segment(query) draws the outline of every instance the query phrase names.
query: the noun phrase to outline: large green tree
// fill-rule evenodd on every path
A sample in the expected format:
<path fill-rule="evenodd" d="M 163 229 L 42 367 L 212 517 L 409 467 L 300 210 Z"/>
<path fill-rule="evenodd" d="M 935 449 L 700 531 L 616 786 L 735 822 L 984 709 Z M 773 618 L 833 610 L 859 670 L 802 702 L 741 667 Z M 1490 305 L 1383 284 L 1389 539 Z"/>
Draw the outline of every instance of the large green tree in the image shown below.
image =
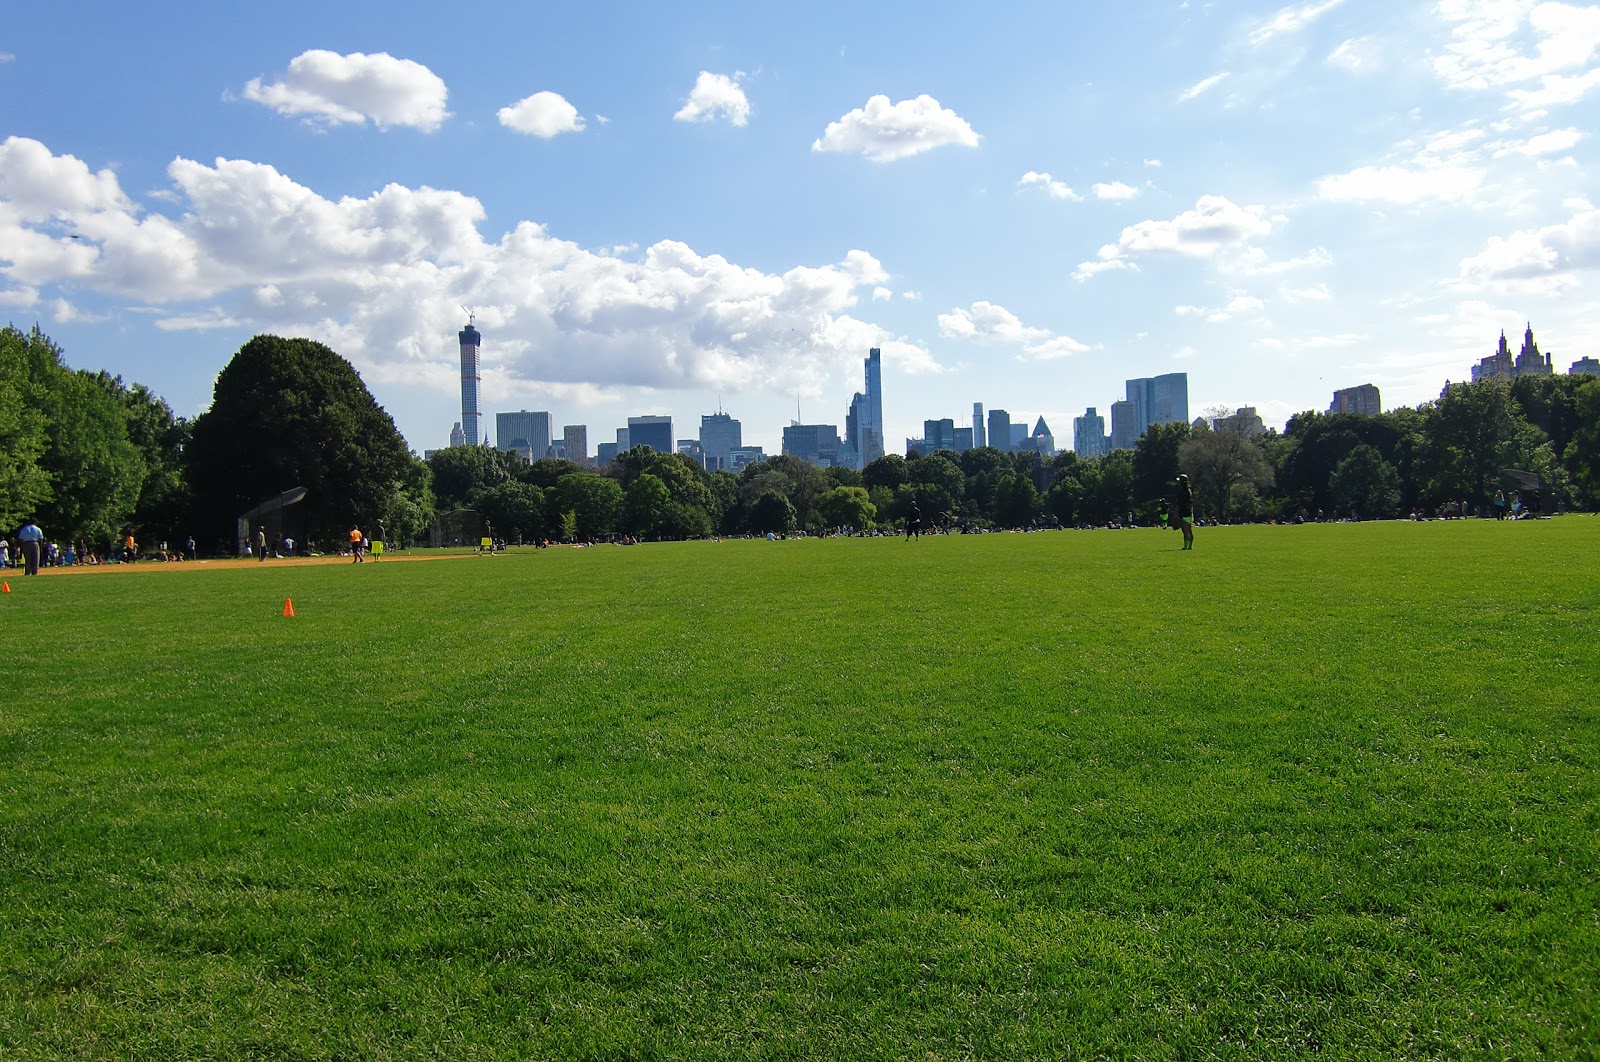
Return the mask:
<path fill-rule="evenodd" d="M 1582 501 L 1590 508 L 1600 508 L 1600 377 L 1590 377 L 1575 390 L 1576 425 L 1564 455 L 1566 462 L 1583 494 Z"/>
<path fill-rule="evenodd" d="M 48 476 L 40 463 L 49 440 L 38 394 L 45 383 L 39 377 L 64 371 L 54 348 L 36 330 L 30 335 L 8 326 L 0 331 L 0 535 L 11 531 L 53 497 Z"/>
<path fill-rule="evenodd" d="M 1136 508 L 1142 510 L 1147 518 L 1171 492 L 1173 484 L 1180 471 L 1179 449 L 1191 436 L 1192 426 L 1184 421 L 1151 425 L 1136 443 L 1132 455 L 1132 491 Z"/>
<path fill-rule="evenodd" d="M 1483 381 L 1452 386 L 1425 411 L 1424 440 L 1421 458 L 1431 501 L 1461 500 L 1473 505 L 1486 505 L 1500 482 L 1502 469 L 1535 470 L 1544 439 L 1539 430 L 1528 423 L 1512 396 L 1509 385 L 1501 381 Z"/>
<path fill-rule="evenodd" d="M 53 536 L 68 539 L 84 536 L 99 542 L 126 530 L 140 495 L 146 469 L 140 450 L 129 438 L 120 384 L 104 374 L 62 370 L 40 394 L 48 442 L 39 463 L 50 479 L 53 498 L 39 507 L 40 524 Z"/>
<path fill-rule="evenodd" d="M 825 495 L 820 504 L 823 519 L 829 527 L 863 530 L 871 527 L 876 511 L 866 488 L 859 486 L 838 486 Z"/>
<path fill-rule="evenodd" d="M 625 492 L 615 480 L 603 475 L 580 470 L 563 476 L 546 496 L 546 509 L 553 521 L 571 515 L 576 538 L 596 539 L 613 532 L 623 507 Z"/>
<path fill-rule="evenodd" d="M 1260 446 L 1243 431 L 1230 429 L 1212 430 L 1202 426 L 1180 445 L 1178 455 L 1183 472 L 1189 476 L 1194 489 L 1196 514 L 1217 521 L 1227 521 L 1241 489 L 1260 489 L 1272 484 L 1273 473 Z"/>
<path fill-rule="evenodd" d="M 308 491 L 300 517 L 311 537 L 334 542 L 351 524 L 372 522 L 386 512 L 396 486 L 404 481 L 410 457 L 391 417 L 376 402 L 353 367 L 331 349 L 312 340 L 261 335 L 247 342 L 217 376 L 212 406 L 195 421 L 187 464 L 198 516 L 209 540 L 232 541 L 233 520 L 241 513 L 286 490 L 302 486 Z"/>
<path fill-rule="evenodd" d="M 1330 489 L 1337 511 L 1342 515 L 1384 520 L 1397 514 L 1400 502 L 1399 477 L 1393 466 L 1372 445 L 1360 444 L 1336 467 L 1330 481 Z"/>
<path fill-rule="evenodd" d="M 189 423 L 174 413 L 166 401 L 138 383 L 124 389 L 119 381 L 113 383 L 119 392 L 130 441 L 138 449 L 145 466 L 144 476 L 131 519 L 132 527 L 151 543 L 165 539 L 176 545 L 186 536 L 190 499 L 183 463 L 191 432 Z"/>
<path fill-rule="evenodd" d="M 464 445 L 433 450 L 426 461 L 432 475 L 432 487 L 438 507 L 447 511 L 470 506 L 472 498 L 490 488 L 509 481 L 523 463 L 516 454 L 488 447 Z"/>

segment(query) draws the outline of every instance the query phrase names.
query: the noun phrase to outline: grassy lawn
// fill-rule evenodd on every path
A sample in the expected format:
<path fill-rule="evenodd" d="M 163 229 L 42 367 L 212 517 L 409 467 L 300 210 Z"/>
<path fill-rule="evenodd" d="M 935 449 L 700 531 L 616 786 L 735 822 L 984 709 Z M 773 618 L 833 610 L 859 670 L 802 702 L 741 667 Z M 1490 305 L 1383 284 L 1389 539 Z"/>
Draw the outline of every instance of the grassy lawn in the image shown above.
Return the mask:
<path fill-rule="evenodd" d="M 19 578 L 0 599 L 0 1058 L 796 1058 L 1593 1057 L 1600 1044 L 1600 567 L 1600 518 L 1198 530 L 1195 553 L 1159 530 L 881 540 L 698 543 L 521 552 L 420 563 L 150 567 Z"/>

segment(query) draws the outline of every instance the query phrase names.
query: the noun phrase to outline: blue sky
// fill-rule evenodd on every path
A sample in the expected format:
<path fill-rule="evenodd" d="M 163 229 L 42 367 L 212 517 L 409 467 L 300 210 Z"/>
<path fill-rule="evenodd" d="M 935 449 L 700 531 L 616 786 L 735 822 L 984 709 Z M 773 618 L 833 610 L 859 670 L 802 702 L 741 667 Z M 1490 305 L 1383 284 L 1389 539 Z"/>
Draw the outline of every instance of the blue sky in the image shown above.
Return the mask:
<path fill-rule="evenodd" d="M 1253 404 L 1277 427 L 1299 409 L 1326 409 L 1335 388 L 1375 382 L 1387 406 L 1425 402 L 1528 320 L 1559 370 L 1600 350 L 1600 220 L 1594 176 L 1600 109 L 1600 5 L 1506 0 L 1075 4 L 456 4 L 122 5 L 66 2 L 13 6 L 0 28 L 0 318 L 45 329 L 74 364 L 149 385 L 187 416 L 206 408 L 216 372 L 256 332 L 312 336 L 351 359 L 415 450 L 443 446 L 460 408 L 455 336 L 470 305 L 485 336 L 482 412 L 547 408 L 559 425 L 587 423 L 591 450 L 630 415 L 670 413 L 682 438 L 719 406 L 742 420 L 746 442 L 776 452 L 789 419 L 841 424 L 869 346 L 883 348 L 886 434 L 893 445 L 936 416 L 967 422 L 973 402 L 1048 421 L 1063 447 L 1086 405 L 1106 413 L 1128 377 L 1187 371 L 1192 413 Z"/>

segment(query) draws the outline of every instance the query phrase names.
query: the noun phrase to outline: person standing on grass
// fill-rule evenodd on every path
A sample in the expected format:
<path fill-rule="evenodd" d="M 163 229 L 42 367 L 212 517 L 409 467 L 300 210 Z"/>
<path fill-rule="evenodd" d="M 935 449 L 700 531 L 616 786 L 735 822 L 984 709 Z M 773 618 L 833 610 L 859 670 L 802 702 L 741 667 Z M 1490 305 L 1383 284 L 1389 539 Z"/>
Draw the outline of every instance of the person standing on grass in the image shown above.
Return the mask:
<path fill-rule="evenodd" d="M 42 531 L 31 518 L 27 518 L 17 534 L 24 563 L 24 575 L 38 575 L 42 543 L 44 538 Z"/>
<path fill-rule="evenodd" d="M 1187 476 L 1180 473 L 1176 480 L 1176 486 L 1173 515 L 1183 538 L 1182 550 L 1192 550 L 1194 537 L 1192 528 L 1194 515 L 1192 489 Z"/>
<path fill-rule="evenodd" d="M 907 513 L 905 523 L 905 535 L 907 542 L 914 538 L 920 539 L 921 515 L 919 507 L 913 499 Z"/>
<path fill-rule="evenodd" d="M 262 563 L 266 559 L 267 553 L 267 547 L 264 527 L 258 525 L 254 538 L 253 543 L 254 548 L 257 554 L 258 563 Z"/>
<path fill-rule="evenodd" d="M 349 543 L 353 559 L 353 563 L 359 563 L 363 562 L 362 550 L 363 536 L 358 527 L 352 526 L 349 535 Z"/>

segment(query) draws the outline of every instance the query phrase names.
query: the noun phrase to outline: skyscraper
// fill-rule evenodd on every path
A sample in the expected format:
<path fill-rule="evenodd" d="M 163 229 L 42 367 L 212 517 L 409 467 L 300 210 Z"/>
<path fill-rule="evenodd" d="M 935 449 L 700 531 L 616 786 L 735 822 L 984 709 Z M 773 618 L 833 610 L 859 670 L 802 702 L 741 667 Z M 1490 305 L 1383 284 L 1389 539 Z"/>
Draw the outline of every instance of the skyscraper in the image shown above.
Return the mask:
<path fill-rule="evenodd" d="M 841 447 L 836 425 L 807 425 L 793 423 L 783 429 L 781 453 L 798 457 L 812 464 L 822 467 L 832 467 L 837 461 Z"/>
<path fill-rule="evenodd" d="M 701 416 L 700 444 L 705 456 L 705 466 L 708 471 L 731 470 L 731 452 L 742 447 L 742 423 L 724 412 Z"/>
<path fill-rule="evenodd" d="M 564 455 L 567 460 L 582 466 L 588 466 L 589 462 L 587 446 L 587 425 L 568 425 L 563 428 Z"/>
<path fill-rule="evenodd" d="M 987 415 L 987 435 L 988 445 L 996 449 L 1009 452 L 1011 448 L 1011 424 L 1009 414 L 1005 409 L 990 409 Z"/>
<path fill-rule="evenodd" d="M 868 357 L 864 361 L 865 390 L 854 396 L 847 413 L 845 441 L 858 457 L 861 468 L 884 455 L 883 413 L 881 389 L 881 358 L 879 348 L 870 348 Z"/>
<path fill-rule="evenodd" d="M 460 422 L 456 422 L 453 426 L 450 436 L 450 446 L 455 447 L 466 445 L 466 437 Z"/>
<path fill-rule="evenodd" d="M 1123 446 L 1114 441 L 1113 448 L 1131 448 L 1152 424 L 1188 423 L 1187 373 L 1172 373 L 1150 378 L 1126 380 L 1126 401 L 1132 404 L 1132 439 Z M 1118 437 L 1117 406 L 1113 403 L 1113 439 Z"/>
<path fill-rule="evenodd" d="M 480 422 L 479 389 L 481 380 L 479 363 L 482 334 L 474 327 L 473 317 L 469 312 L 469 321 L 466 327 L 458 333 L 460 358 L 462 410 L 461 425 L 464 437 L 469 445 L 478 445 L 483 439 Z"/>
<path fill-rule="evenodd" d="M 984 420 L 984 412 L 982 404 L 974 402 L 973 406 L 972 425 L 972 445 L 976 448 L 981 448 L 987 446 L 987 438 Z"/>
<path fill-rule="evenodd" d="M 1142 433 L 1137 424 L 1135 403 L 1125 399 L 1113 402 L 1110 408 L 1112 422 L 1108 450 L 1133 449 Z"/>
<path fill-rule="evenodd" d="M 1100 456 L 1108 450 L 1104 418 L 1097 413 L 1095 407 L 1087 407 L 1085 414 L 1073 420 L 1073 448 L 1078 457 L 1086 459 Z"/>
<path fill-rule="evenodd" d="M 1045 456 L 1053 456 L 1056 452 L 1053 434 L 1041 415 L 1037 420 L 1033 433 L 1029 438 L 1030 444 L 1029 448 Z"/>
<path fill-rule="evenodd" d="M 647 415 L 636 417 L 630 417 L 628 421 L 628 439 L 630 448 L 647 445 L 659 453 L 670 454 L 675 452 L 672 417 L 662 415 Z"/>
<path fill-rule="evenodd" d="M 551 416 L 547 411 L 531 412 L 525 410 L 514 413 L 496 413 L 496 446 L 502 451 L 519 453 L 526 461 L 541 460 L 549 455 L 552 441 Z"/>

